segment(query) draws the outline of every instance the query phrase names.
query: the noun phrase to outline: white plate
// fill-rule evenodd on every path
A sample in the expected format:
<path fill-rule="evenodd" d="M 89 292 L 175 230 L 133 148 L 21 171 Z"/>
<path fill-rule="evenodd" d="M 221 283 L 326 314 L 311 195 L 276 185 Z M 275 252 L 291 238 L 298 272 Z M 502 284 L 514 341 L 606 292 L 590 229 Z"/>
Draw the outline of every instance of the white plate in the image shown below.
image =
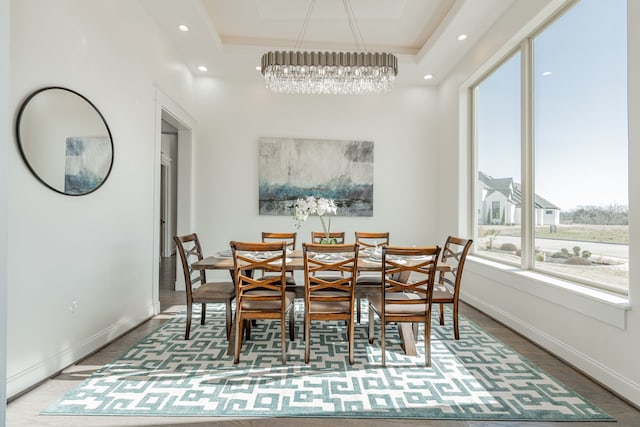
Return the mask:
<path fill-rule="evenodd" d="M 367 258 L 363 260 L 366 262 L 376 264 L 381 264 L 382 260 L 380 259 Z M 389 261 L 391 261 L 397 264 L 405 264 L 408 262 L 404 259 L 391 259 L 390 257 Z"/>
<path fill-rule="evenodd" d="M 279 265 L 281 264 L 281 260 L 277 260 L 279 261 L 275 261 L 268 263 L 271 265 Z M 289 263 L 293 260 L 290 258 L 286 258 L 286 263 Z"/>
<path fill-rule="evenodd" d="M 333 262 L 341 261 L 346 259 L 344 256 L 335 254 L 316 254 L 313 258 L 319 261 L 335 261 Z"/>

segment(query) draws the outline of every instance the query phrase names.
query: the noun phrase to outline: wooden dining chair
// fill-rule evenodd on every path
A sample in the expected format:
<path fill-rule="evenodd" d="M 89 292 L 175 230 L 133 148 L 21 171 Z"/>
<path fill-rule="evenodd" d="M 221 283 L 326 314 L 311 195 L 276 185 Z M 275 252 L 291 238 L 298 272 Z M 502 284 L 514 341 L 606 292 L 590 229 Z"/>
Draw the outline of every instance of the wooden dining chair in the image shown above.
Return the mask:
<path fill-rule="evenodd" d="M 356 299 L 357 322 L 361 323 L 361 302 L 362 298 L 366 298 L 373 293 L 379 293 L 382 280 L 382 275 L 379 273 L 363 273 L 359 272 L 357 280 L 356 294 L 357 300 Z M 360 257 L 371 256 L 376 250 L 381 250 L 382 245 L 389 245 L 390 241 L 389 232 L 355 232 L 355 241 L 360 247 L 361 252 Z"/>
<path fill-rule="evenodd" d="M 381 293 L 369 296 L 369 344 L 373 343 L 374 337 L 374 312 L 381 320 L 381 359 L 382 367 L 386 366 L 385 344 L 386 340 L 385 331 L 387 322 L 410 322 L 414 324 L 414 335 L 417 341 L 417 322 L 424 322 L 425 360 L 425 366 L 429 367 L 431 363 L 430 332 L 433 288 L 440 248 L 440 246 L 418 247 L 382 246 L 382 276 L 385 280 L 381 285 Z M 403 281 L 396 279 L 408 273 L 413 280 Z"/>
<path fill-rule="evenodd" d="M 327 280 L 338 280 L 343 277 L 342 272 L 338 271 L 333 271 L 326 270 L 316 273 L 323 276 Z M 311 232 L 311 244 L 326 244 L 322 242 L 328 237 L 327 236 L 324 232 Z M 345 244 L 345 232 L 329 232 L 329 239 L 335 239 L 336 244 Z"/>
<path fill-rule="evenodd" d="M 285 241 L 287 249 L 292 251 L 296 249 L 297 232 L 262 232 L 262 242 L 274 242 Z"/>
<path fill-rule="evenodd" d="M 336 244 L 345 244 L 345 232 L 329 232 L 328 237 L 330 239 L 335 239 Z M 323 240 L 327 238 L 327 235 L 323 232 L 311 232 L 311 243 L 317 244 L 321 244 Z"/>
<path fill-rule="evenodd" d="M 271 242 L 284 241 L 286 245 L 288 251 L 294 251 L 296 248 L 297 232 L 262 232 L 262 242 Z M 288 290 L 295 291 L 297 285 L 293 271 L 292 270 L 286 278 Z"/>
<path fill-rule="evenodd" d="M 228 340 L 230 336 L 232 321 L 232 311 L 231 302 L 234 298 L 235 294 L 235 288 L 233 282 L 207 282 L 206 277 L 206 271 L 192 268 L 192 264 L 203 259 L 202 248 L 196 233 L 186 235 L 173 237 L 176 244 L 180 258 L 184 275 L 186 294 L 186 302 L 187 310 L 185 339 L 189 340 L 192 317 L 192 305 L 195 303 L 201 303 L 201 325 L 205 325 L 206 307 L 206 303 L 224 303 L 226 312 L 226 335 Z"/>
<path fill-rule="evenodd" d="M 305 343 L 305 363 L 309 363 L 310 353 L 311 321 L 347 321 L 347 340 L 349 344 L 349 363 L 354 364 L 354 303 L 356 283 L 358 252 L 358 244 L 315 244 L 303 243 L 305 289 L 305 315 L 304 319 Z M 321 273 L 326 271 L 341 272 L 342 276 L 334 280 L 327 280 Z"/>
<path fill-rule="evenodd" d="M 434 286 L 433 303 L 439 305 L 439 317 L 440 325 L 444 325 L 444 304 L 453 304 L 453 313 L 454 335 L 455 339 L 459 341 L 458 304 L 462 274 L 467 255 L 474 240 L 469 239 L 465 239 L 453 236 L 449 236 L 446 241 L 442 253 L 441 262 L 450 266 L 450 269 L 440 271 L 438 283 Z"/>
<path fill-rule="evenodd" d="M 286 291 L 286 243 L 281 241 L 268 243 L 260 242 L 240 242 L 232 241 L 230 244 L 232 251 L 234 263 L 234 277 L 236 288 L 235 346 L 234 364 L 238 364 L 242 345 L 242 339 L 246 322 L 261 319 L 279 319 L 281 323 L 281 351 L 282 363 L 286 364 L 286 314 L 289 313 L 289 336 L 291 341 L 295 338 L 294 307 L 295 292 Z M 258 277 L 253 277 L 255 271 L 264 271 L 269 274 Z"/>

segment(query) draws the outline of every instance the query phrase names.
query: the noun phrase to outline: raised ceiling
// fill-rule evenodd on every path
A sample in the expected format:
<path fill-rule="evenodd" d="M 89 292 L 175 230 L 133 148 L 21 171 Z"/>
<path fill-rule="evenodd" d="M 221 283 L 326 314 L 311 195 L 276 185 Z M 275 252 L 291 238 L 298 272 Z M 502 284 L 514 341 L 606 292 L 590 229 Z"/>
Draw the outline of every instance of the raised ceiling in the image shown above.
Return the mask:
<path fill-rule="evenodd" d="M 188 68 L 196 75 L 227 76 L 254 76 L 260 79 L 260 74 L 255 68 L 264 52 L 272 50 L 294 50 L 297 44 L 301 50 L 345 51 L 364 50 L 355 41 L 342 0 L 316 0 L 303 38 L 300 34 L 312 0 L 139 0 L 159 27 L 166 42 L 176 50 Z M 437 84 L 449 72 L 495 21 L 515 0 L 349 0 L 367 51 L 384 51 L 396 54 L 399 60 L 399 73 L 396 84 L 423 85 Z M 187 25 L 191 31 L 181 32 L 177 27 L 181 24 Z M 431 74 L 435 77 L 428 82 L 423 79 L 424 74 Z M 196 70 L 199 65 L 208 67 L 207 73 Z M 457 40 L 460 34 L 468 35 L 465 41 Z"/>

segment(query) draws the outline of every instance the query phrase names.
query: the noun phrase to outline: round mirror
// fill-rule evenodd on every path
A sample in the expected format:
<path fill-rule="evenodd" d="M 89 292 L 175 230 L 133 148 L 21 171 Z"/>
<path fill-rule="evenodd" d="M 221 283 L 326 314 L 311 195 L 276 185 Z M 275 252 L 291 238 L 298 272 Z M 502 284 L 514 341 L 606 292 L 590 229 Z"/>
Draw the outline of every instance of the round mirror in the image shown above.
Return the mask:
<path fill-rule="evenodd" d="M 28 96 L 21 106 L 16 120 L 16 136 L 21 155 L 32 173 L 46 186 L 57 192 L 68 195 L 84 195 L 95 191 L 106 181 L 113 164 L 113 143 L 110 131 L 106 122 L 101 114 L 89 100 L 75 91 L 61 87 L 48 87 L 39 90 Z"/>

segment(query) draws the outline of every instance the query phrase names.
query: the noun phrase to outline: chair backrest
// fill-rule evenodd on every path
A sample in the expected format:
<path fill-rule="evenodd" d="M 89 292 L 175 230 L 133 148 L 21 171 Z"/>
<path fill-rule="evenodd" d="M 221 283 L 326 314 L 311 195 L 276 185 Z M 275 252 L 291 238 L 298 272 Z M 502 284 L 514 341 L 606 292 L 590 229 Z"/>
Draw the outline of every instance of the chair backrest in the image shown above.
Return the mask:
<path fill-rule="evenodd" d="M 329 239 L 335 239 L 337 244 L 345 244 L 345 232 L 329 232 Z M 328 238 L 324 232 L 311 232 L 311 243 L 316 244 L 320 244 L 322 240 Z"/>
<path fill-rule="evenodd" d="M 441 250 L 439 246 L 406 247 L 384 245 L 382 249 L 382 275 L 384 282 L 382 289 L 382 304 L 427 304 L 430 308 L 438 259 Z M 385 295 L 389 293 L 409 293 L 416 298 L 385 300 Z M 405 276 L 408 272 L 414 280 L 405 281 L 397 279 L 400 276 Z"/>
<path fill-rule="evenodd" d="M 468 253 L 473 242 L 473 239 L 465 239 L 453 236 L 449 236 L 446 241 L 443 249 L 441 261 L 451 266 L 451 271 L 447 272 L 441 270 L 439 281 L 443 284 L 447 284 L 453 287 L 454 298 L 458 297 L 464 264 Z M 452 277 L 448 277 L 449 273 Z"/>
<path fill-rule="evenodd" d="M 357 266 L 359 246 L 355 244 L 333 244 L 329 245 L 323 244 L 303 243 L 304 272 L 305 280 L 305 298 L 308 305 L 310 300 L 321 301 L 349 301 L 353 302 L 357 272 Z M 326 275 L 320 274 L 326 272 L 340 272 L 342 276 L 328 279 Z M 334 295 L 339 292 L 345 295 Z"/>
<path fill-rule="evenodd" d="M 203 258 L 201 246 L 198 237 L 196 233 L 180 236 L 174 236 L 174 240 L 180 256 L 185 281 L 185 285 L 187 296 L 187 302 L 190 303 L 192 298 L 192 287 L 197 283 L 204 284 L 206 281 L 206 277 L 205 270 L 194 270 L 191 266 L 194 262 L 202 260 Z"/>
<path fill-rule="evenodd" d="M 287 248 L 291 250 L 295 250 L 296 246 L 297 232 L 262 232 L 262 242 L 286 241 Z"/>
<path fill-rule="evenodd" d="M 355 232 L 355 241 L 360 247 L 363 251 L 368 252 L 377 248 L 380 248 L 384 245 L 390 245 L 389 232 Z"/>
<path fill-rule="evenodd" d="M 241 304 L 245 301 L 251 300 L 260 301 L 280 301 L 282 310 L 285 304 L 286 278 L 286 245 L 285 241 L 273 242 L 242 242 L 230 241 L 234 264 L 234 279 L 236 287 L 236 296 L 237 304 Z M 271 274 L 254 278 L 252 273 L 257 270 L 267 272 Z M 265 292 L 247 293 L 249 291 L 277 291 L 264 293 Z"/>

